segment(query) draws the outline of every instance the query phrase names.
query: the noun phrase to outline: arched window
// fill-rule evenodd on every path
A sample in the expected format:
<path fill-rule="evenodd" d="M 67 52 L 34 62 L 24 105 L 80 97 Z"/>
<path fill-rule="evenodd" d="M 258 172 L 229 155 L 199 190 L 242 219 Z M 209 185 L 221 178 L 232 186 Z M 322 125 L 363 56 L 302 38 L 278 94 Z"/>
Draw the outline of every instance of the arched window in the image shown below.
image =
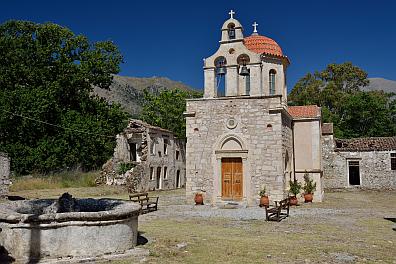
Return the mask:
<path fill-rule="evenodd" d="M 275 83 L 276 71 L 273 69 L 272 68 L 269 72 L 269 91 L 270 95 L 274 95 L 275 93 Z"/>
<path fill-rule="evenodd" d="M 230 40 L 233 39 L 237 38 L 236 37 L 235 32 L 235 24 L 231 23 L 227 25 L 228 29 L 228 35 Z"/>

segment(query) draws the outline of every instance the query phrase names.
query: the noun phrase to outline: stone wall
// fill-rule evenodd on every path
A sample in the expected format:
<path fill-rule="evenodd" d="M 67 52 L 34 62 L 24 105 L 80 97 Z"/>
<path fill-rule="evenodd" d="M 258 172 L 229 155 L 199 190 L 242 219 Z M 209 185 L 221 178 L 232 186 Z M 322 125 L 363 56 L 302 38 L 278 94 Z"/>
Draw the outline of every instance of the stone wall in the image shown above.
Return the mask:
<path fill-rule="evenodd" d="M 258 194 L 263 185 L 266 185 L 272 201 L 281 199 L 286 195 L 284 171 L 284 156 L 287 149 L 291 158 L 291 139 L 290 122 L 282 122 L 283 108 L 278 108 L 281 104 L 281 96 L 272 97 L 233 97 L 213 99 L 196 99 L 187 101 L 186 124 L 187 143 L 186 148 L 186 197 L 189 202 L 193 201 L 193 197 L 196 192 L 203 192 L 205 202 L 213 204 L 222 204 L 221 193 L 221 159 L 228 157 L 242 157 L 243 169 L 243 198 L 240 203 L 244 205 L 257 205 L 259 198 Z M 240 144 L 239 149 L 232 150 L 221 148 L 229 138 Z"/>
<path fill-rule="evenodd" d="M 7 154 L 3 153 L 0 152 L 0 198 L 4 197 L 8 194 L 8 190 L 10 183 L 9 177 L 10 175 L 10 159 Z"/>
<path fill-rule="evenodd" d="M 322 154 L 323 160 L 324 182 L 325 188 L 356 188 L 356 187 L 372 189 L 396 189 L 396 170 L 391 170 L 391 162 L 390 153 L 396 153 L 396 151 L 364 151 L 359 152 L 349 151 L 334 151 L 335 147 L 334 139 L 332 135 L 327 135 L 322 137 L 322 141 L 323 149 Z M 359 161 L 360 177 L 361 181 L 359 186 L 349 184 L 348 173 L 348 161 Z"/>

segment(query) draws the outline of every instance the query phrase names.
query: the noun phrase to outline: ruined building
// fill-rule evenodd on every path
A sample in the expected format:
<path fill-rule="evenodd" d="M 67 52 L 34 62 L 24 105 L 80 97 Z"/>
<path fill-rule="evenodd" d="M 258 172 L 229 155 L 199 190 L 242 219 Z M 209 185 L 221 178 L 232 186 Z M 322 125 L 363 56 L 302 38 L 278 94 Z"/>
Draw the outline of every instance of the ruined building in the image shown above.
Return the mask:
<path fill-rule="evenodd" d="M 125 130 L 121 134 L 117 135 L 117 143 L 113 156 L 103 167 L 101 181 L 111 185 L 122 185 L 127 184 L 130 192 L 136 192 L 152 190 L 181 188 L 185 185 L 185 145 L 184 140 L 178 139 L 173 132 L 162 128 L 150 125 L 142 121 L 132 119 Z"/>
<path fill-rule="evenodd" d="M 10 160 L 7 154 L 0 152 L 0 198 L 7 196 L 10 183 L 9 177 L 10 173 Z"/>
<path fill-rule="evenodd" d="M 286 71 L 291 62 L 274 40 L 258 34 L 257 23 L 253 24 L 253 33 L 245 38 L 242 25 L 234 17 L 235 13 L 231 10 L 229 19 L 225 21 L 221 29 L 221 38 L 218 50 L 211 56 L 204 60 L 204 98 L 187 100 L 186 119 L 186 197 L 191 201 L 195 193 L 202 192 L 206 203 L 220 206 L 231 202 L 241 206 L 252 206 L 258 204 L 260 188 L 265 185 L 271 201 L 281 200 L 288 195 L 289 181 L 294 178 L 301 181 L 305 172 L 317 183 L 317 189 L 314 195 L 314 201 L 321 201 L 323 197 L 321 147 L 321 112 L 318 106 L 287 107 Z"/>

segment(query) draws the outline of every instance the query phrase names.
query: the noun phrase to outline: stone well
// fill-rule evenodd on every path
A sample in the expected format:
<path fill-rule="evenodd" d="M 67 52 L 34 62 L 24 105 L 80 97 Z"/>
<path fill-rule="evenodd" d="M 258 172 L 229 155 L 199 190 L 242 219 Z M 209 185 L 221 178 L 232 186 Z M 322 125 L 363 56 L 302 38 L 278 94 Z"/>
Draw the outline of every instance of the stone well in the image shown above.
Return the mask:
<path fill-rule="evenodd" d="M 121 200 L 105 199 L 73 199 L 63 204 L 61 198 L 57 200 L 46 199 L 17 201 L 0 204 L 0 242 L 1 248 L 9 257 L 18 261 L 25 261 L 41 259 L 51 259 L 95 257 L 106 254 L 121 253 L 134 247 L 137 242 L 139 205 Z"/>

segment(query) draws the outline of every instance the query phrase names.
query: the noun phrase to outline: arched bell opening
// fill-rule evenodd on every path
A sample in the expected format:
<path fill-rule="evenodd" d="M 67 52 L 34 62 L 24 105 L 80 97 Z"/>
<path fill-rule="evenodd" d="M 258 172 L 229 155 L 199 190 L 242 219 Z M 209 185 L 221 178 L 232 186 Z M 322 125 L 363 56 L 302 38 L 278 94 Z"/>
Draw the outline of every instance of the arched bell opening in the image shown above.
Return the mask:
<path fill-rule="evenodd" d="M 227 62 L 226 58 L 222 56 L 219 57 L 214 60 L 216 77 L 216 93 L 217 97 L 221 97 L 226 95 L 226 88 L 225 77 L 227 73 L 227 67 L 226 69 Z"/>
<path fill-rule="evenodd" d="M 247 66 L 250 62 L 250 57 L 246 54 L 242 54 L 237 57 L 238 68 L 238 72 L 241 77 L 243 80 L 242 85 L 242 89 L 241 94 L 248 95 L 250 95 L 250 70 Z"/>
<path fill-rule="evenodd" d="M 236 38 L 235 28 L 235 24 L 234 23 L 230 23 L 227 25 L 227 29 L 228 35 L 229 40 L 232 40 Z"/>

